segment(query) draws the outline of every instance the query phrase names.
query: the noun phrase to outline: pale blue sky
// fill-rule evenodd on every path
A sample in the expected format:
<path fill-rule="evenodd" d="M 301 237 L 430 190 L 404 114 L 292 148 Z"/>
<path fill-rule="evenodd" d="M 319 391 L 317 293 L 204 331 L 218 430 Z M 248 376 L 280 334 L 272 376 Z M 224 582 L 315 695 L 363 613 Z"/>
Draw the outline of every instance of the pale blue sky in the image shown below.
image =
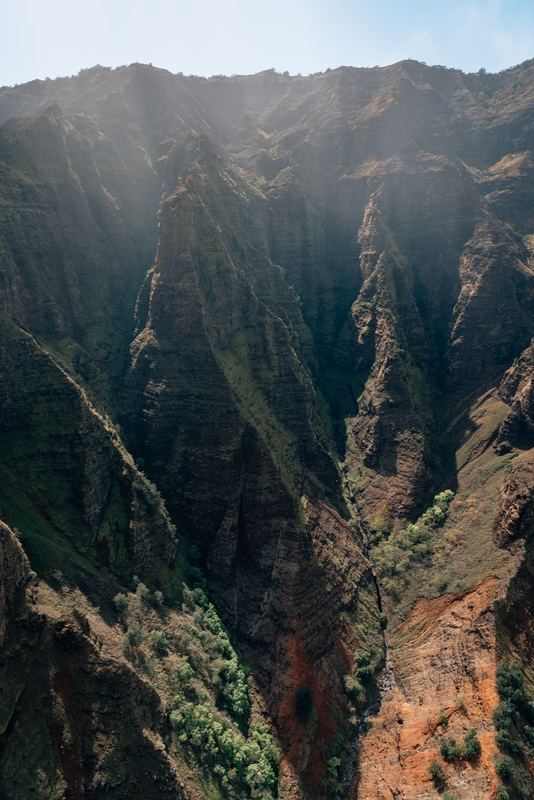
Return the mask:
<path fill-rule="evenodd" d="M 98 63 L 112 67 L 139 61 L 186 74 L 248 74 L 269 68 L 304 75 L 343 65 L 360 66 L 388 65 L 406 57 L 475 72 L 482 66 L 492 73 L 534 57 L 534 1 L 530 0 L 356 0 L 214 0 L 152 0 L 92 0 L 82 3 L 75 0 L 5 0 L 0 29 L 0 85 L 26 82 L 31 79 L 69 75 Z"/>

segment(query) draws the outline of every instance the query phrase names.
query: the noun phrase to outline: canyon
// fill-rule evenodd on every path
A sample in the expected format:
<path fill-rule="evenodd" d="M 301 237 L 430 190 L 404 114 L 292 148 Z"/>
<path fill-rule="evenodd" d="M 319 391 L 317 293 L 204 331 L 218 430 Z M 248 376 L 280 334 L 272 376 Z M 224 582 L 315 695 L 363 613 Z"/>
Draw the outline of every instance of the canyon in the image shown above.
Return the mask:
<path fill-rule="evenodd" d="M 189 77 L 142 64 L 83 70 L 76 76 L 0 88 L 0 795 L 8 800 L 210 798 L 410 800 L 530 797 L 534 769 L 533 562 L 534 411 L 534 59 L 493 76 L 406 61 L 373 70 L 344 67 L 304 77 L 268 71 L 250 76 Z M 455 758 L 442 755 L 452 737 L 464 748 Z M 467 757 L 474 730 L 479 751 Z"/>

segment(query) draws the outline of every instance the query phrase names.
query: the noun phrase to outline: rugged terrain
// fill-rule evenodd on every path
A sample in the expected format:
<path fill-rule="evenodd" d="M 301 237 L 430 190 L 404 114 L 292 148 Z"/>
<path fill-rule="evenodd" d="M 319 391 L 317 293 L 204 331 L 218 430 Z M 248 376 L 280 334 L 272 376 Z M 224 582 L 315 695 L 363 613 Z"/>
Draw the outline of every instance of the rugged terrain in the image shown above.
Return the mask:
<path fill-rule="evenodd" d="M 534 269 L 530 264 L 534 240 L 534 64 L 527 62 L 497 75 L 473 74 L 408 61 L 380 69 L 343 68 L 307 77 L 265 74 L 204 79 L 137 64 L 0 89 L 0 672 L 0 793 L 10 800 L 88 798 L 413 798 L 527 797 L 532 762 L 528 692 L 534 689 L 532 638 L 534 426 Z M 461 741 L 474 729 L 481 748 L 475 757 L 443 758 L 442 739 Z M 445 770 L 442 782 L 428 772 L 434 760 Z"/>

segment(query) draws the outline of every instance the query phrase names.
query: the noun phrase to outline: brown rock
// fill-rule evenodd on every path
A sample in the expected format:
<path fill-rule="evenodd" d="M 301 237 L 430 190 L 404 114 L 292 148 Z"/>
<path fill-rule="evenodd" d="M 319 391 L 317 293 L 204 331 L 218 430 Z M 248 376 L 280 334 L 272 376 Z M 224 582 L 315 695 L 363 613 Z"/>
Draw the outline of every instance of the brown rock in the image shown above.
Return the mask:
<path fill-rule="evenodd" d="M 22 589 L 27 585 L 31 578 L 31 573 L 28 560 L 15 534 L 6 524 L 0 521 L 0 646 L 2 645 L 6 632 L 15 612 L 17 601 L 20 597 Z"/>

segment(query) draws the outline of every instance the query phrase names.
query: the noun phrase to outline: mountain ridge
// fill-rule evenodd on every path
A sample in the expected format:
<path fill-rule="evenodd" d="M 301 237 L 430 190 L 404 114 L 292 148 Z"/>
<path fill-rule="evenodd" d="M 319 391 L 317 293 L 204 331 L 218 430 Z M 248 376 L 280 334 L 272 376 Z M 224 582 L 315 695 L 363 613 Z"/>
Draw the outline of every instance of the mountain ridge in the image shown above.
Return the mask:
<path fill-rule="evenodd" d="M 317 798 L 334 794 L 351 765 L 351 747 L 365 713 L 380 697 L 371 733 L 360 741 L 360 766 L 349 782 L 347 797 L 434 797 L 428 766 L 439 754 L 439 705 L 447 710 L 448 736 L 479 729 L 483 755 L 463 770 L 447 767 L 447 784 L 458 800 L 496 795 L 492 712 L 498 704 L 496 658 L 514 659 L 534 686 L 526 632 L 531 626 L 531 340 L 534 335 L 534 210 L 530 190 L 534 95 L 534 67 L 530 61 L 497 75 L 472 75 L 406 61 L 384 68 L 334 70 L 305 78 L 265 71 L 254 76 L 190 78 L 138 64 L 112 71 L 98 66 L 75 77 L 0 89 L 0 230 L 1 517 L 25 548 L 36 577 L 27 589 L 5 572 L 19 603 L 0 656 L 13 696 L 24 690 L 8 669 L 13 648 L 36 648 L 55 679 L 27 684 L 41 699 L 38 740 L 46 780 L 31 785 L 39 798 L 158 796 L 164 783 L 168 796 Z M 91 728 L 87 750 L 78 748 L 81 721 L 92 704 L 93 680 L 101 671 L 112 686 L 114 669 L 155 710 L 135 719 L 138 753 L 160 753 L 155 783 L 144 777 L 142 763 L 118 775 L 112 759 L 128 763 L 119 722 L 108 742 Z M 9 703 L 1 716 L 0 786 L 8 798 L 25 798 L 32 779 L 15 777 L 26 754 Z M 212 727 L 201 733 L 190 704 L 201 706 Z M 215 741 L 219 724 L 233 740 L 232 755 Z M 397 683 L 381 689 L 380 676 L 387 659 Z M 279 761 L 261 732 L 260 723 L 279 744 Z M 450 647 L 450 629 L 459 618 L 458 642 Z M 93 651 L 97 629 L 106 658 Z M 247 680 L 247 713 L 238 703 Z M 229 630 L 235 660 L 216 612 Z"/>

